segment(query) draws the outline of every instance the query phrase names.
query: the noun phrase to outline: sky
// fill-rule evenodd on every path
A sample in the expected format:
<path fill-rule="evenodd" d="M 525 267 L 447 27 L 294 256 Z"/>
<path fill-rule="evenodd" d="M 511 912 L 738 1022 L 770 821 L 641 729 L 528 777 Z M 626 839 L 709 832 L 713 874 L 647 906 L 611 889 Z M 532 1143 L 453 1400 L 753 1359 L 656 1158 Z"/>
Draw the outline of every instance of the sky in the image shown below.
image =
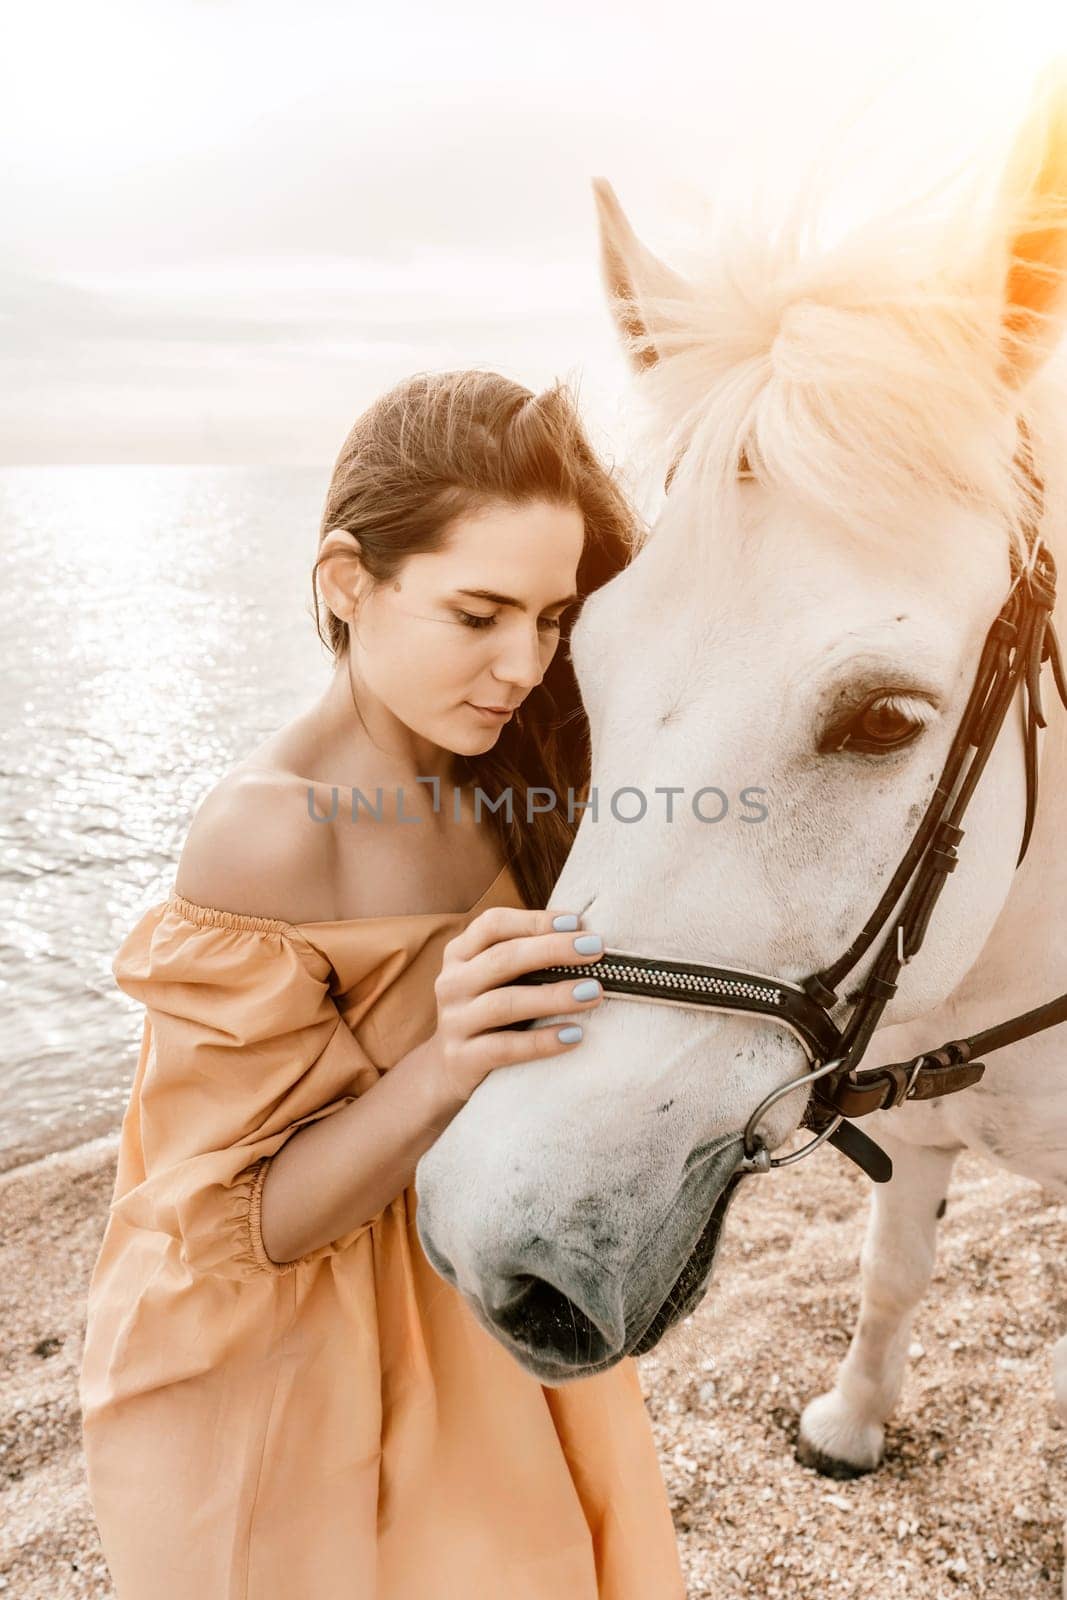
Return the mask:
<path fill-rule="evenodd" d="M 535 388 L 562 376 L 574 382 L 598 443 L 614 443 L 625 429 L 626 378 L 599 282 L 590 177 L 608 175 L 642 237 L 660 254 L 697 247 L 708 206 L 756 170 L 785 193 L 810 152 L 829 149 L 846 204 L 861 206 L 985 138 L 1014 115 L 1040 62 L 1067 48 L 1067 11 L 1058 0 L 809 0 L 650 0 L 418 3 L 321 0 L 41 0 L 7 9 L 0 75 L 0 464 L 85 461 L 330 463 L 354 418 L 382 390 L 413 371 L 489 365 Z M 860 113 L 864 135 L 834 139 L 841 118 Z"/>

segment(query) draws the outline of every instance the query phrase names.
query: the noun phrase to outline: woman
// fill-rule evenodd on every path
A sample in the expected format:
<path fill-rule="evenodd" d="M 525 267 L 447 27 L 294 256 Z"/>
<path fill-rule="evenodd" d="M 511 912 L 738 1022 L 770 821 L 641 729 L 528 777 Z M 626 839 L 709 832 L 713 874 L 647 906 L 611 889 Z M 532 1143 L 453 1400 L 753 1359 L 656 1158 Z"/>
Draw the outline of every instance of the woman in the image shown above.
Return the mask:
<path fill-rule="evenodd" d="M 117 983 L 147 1007 L 141 1056 L 122 1130 L 115 1196 L 90 1288 L 81 1393 L 89 1487 L 119 1600 L 667 1600 L 685 1594 L 665 1493 L 634 1363 L 554 1389 L 541 1386 L 481 1327 L 458 1294 L 429 1268 L 415 1231 L 414 1165 L 490 1070 L 579 1049 L 580 1026 L 502 1030 L 508 1022 L 596 1009 L 599 984 L 508 985 L 518 974 L 554 963 L 594 963 L 600 947 L 573 915 L 542 910 L 568 850 L 588 773 L 587 725 L 565 647 L 574 607 L 632 556 L 636 530 L 624 499 L 593 455 L 563 387 L 537 395 L 493 373 L 465 372 L 415 377 L 384 396 L 353 427 L 332 474 L 311 585 L 321 584 L 335 669 L 323 696 L 223 777 L 194 817 L 170 898 L 144 914 L 112 964 Z"/>

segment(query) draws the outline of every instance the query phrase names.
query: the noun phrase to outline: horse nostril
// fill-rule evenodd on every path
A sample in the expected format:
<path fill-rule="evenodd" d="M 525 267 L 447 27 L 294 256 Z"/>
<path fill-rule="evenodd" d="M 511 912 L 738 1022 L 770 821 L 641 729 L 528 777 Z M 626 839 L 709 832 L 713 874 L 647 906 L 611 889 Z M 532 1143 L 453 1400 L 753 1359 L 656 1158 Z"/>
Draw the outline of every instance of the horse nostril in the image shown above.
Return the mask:
<path fill-rule="evenodd" d="M 568 1363 L 600 1361 L 614 1350 L 595 1323 L 570 1299 L 552 1284 L 536 1276 L 522 1274 L 499 1280 L 487 1301 L 487 1311 L 493 1323 L 517 1343 L 539 1353 L 550 1352 Z"/>

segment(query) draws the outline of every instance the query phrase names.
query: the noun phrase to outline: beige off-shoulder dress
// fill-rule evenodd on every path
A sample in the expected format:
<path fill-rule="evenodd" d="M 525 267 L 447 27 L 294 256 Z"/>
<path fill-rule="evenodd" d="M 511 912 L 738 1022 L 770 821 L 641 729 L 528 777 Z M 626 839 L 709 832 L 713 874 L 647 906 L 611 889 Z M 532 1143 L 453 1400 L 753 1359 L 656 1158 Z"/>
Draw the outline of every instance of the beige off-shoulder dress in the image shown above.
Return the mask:
<path fill-rule="evenodd" d="M 146 1006 L 141 1053 L 121 1132 L 116 1188 L 89 1292 L 80 1392 L 89 1492 L 119 1600 L 680 1600 L 685 1592 L 666 1495 L 634 1362 L 555 1388 L 540 1385 L 478 1324 L 458 1293 L 431 1270 L 416 1236 L 414 1186 L 362 1226 L 290 1264 L 266 1256 L 259 1227 L 260 1192 L 270 1158 L 296 1129 L 341 1109 L 435 1027 L 434 983 L 448 938 L 488 904 L 523 905 L 508 866 L 469 911 L 294 924 L 196 905 L 175 893 L 143 914 L 112 962 L 117 985 Z"/>

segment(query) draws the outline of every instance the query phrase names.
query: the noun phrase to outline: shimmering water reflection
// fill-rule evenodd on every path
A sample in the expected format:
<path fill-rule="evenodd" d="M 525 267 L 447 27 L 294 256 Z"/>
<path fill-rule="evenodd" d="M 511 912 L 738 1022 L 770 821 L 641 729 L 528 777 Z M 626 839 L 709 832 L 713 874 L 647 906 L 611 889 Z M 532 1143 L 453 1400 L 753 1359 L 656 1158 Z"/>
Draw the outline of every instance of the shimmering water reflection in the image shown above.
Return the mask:
<path fill-rule="evenodd" d="M 0 1169 L 117 1128 L 132 1078 L 144 1012 L 116 988 L 109 968 L 116 948 L 144 909 L 169 893 L 184 837 L 199 800 L 224 771 L 325 687 L 331 664 L 315 633 L 309 580 L 328 473 L 317 468 L 81 466 L 0 469 L 0 690 L 4 713 L 0 744 L 0 1019 L 3 1040 Z"/>

